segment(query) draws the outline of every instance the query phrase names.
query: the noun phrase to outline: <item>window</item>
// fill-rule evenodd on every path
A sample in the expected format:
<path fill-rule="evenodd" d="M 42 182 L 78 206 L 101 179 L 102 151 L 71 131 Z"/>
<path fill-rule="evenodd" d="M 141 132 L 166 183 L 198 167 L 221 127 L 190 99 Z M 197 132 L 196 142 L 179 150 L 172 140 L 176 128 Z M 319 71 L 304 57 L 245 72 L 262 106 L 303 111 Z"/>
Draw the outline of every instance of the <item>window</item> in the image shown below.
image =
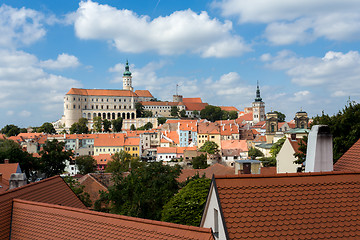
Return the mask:
<path fill-rule="evenodd" d="M 215 237 L 218 237 L 219 235 L 219 227 L 218 214 L 218 210 L 216 209 L 214 209 L 214 233 Z"/>

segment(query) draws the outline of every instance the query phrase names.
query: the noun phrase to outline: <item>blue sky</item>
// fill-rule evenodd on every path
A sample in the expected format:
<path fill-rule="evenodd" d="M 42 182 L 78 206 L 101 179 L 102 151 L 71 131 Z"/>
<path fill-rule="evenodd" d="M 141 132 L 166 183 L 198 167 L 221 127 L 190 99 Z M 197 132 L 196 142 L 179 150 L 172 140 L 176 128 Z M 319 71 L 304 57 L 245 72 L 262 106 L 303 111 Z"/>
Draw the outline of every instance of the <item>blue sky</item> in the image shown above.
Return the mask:
<path fill-rule="evenodd" d="M 349 0 L 285 1 L 247 0 L 189 1 L 185 0 L 81 1 L 66 0 L 38 1 L 4 0 L 0 8 L 0 128 L 11 123 L 22 127 L 35 126 L 60 119 L 63 112 L 63 97 L 71 87 L 107 89 L 122 89 L 121 79 L 125 63 L 128 58 L 133 76 L 134 89 L 148 89 L 158 99 L 171 100 L 179 83 L 179 93 L 186 97 L 201 97 L 203 101 L 213 105 L 234 106 L 241 110 L 251 105 L 255 97 L 256 81 L 260 83 L 261 95 L 266 105 L 266 111 L 275 110 L 285 113 L 289 121 L 300 108 L 307 111 L 310 117 L 318 115 L 323 111 L 331 115 L 342 109 L 349 99 L 359 102 L 360 88 L 360 56 L 359 51 L 360 29 L 360 2 Z"/>

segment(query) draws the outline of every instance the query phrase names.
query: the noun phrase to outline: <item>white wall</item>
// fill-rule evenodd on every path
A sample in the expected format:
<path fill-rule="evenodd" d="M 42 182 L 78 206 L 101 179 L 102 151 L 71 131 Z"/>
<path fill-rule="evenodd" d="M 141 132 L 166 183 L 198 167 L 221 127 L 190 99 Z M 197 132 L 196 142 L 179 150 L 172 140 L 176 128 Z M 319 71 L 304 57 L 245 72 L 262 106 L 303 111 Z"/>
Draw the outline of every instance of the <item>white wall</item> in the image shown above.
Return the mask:
<path fill-rule="evenodd" d="M 297 172 L 297 168 L 301 166 L 301 164 L 295 164 L 294 161 L 297 160 L 293 155 L 295 152 L 288 138 L 287 137 L 283 145 L 276 158 L 277 162 L 277 173 L 295 173 Z"/>

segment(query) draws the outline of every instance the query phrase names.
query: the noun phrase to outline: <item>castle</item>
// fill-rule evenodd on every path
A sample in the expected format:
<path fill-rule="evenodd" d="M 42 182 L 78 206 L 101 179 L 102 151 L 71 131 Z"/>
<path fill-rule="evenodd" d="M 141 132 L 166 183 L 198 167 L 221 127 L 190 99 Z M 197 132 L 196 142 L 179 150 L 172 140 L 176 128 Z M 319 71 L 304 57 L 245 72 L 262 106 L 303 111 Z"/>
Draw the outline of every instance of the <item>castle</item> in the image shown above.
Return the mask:
<path fill-rule="evenodd" d="M 93 119 L 98 116 L 104 119 L 112 120 L 121 117 L 124 121 L 124 128 L 129 128 L 132 123 L 136 126 L 136 115 L 135 102 L 145 102 L 154 99 L 153 95 L 147 90 L 133 90 L 131 73 L 129 70 L 129 65 L 127 60 L 123 77 L 123 90 L 97 89 L 87 89 L 71 88 L 66 94 L 64 98 L 64 114 L 61 119 L 54 124 L 56 128 L 60 128 L 69 129 L 73 123 L 77 122 L 82 117 L 87 119 L 89 123 L 89 127 L 92 128 Z"/>

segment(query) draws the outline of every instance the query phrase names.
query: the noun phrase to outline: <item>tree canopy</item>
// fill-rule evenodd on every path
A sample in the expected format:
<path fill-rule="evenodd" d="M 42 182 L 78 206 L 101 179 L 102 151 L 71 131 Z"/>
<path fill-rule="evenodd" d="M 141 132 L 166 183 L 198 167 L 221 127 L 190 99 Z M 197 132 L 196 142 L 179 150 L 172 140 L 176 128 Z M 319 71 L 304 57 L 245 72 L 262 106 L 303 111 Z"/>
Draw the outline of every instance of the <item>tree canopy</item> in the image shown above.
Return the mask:
<path fill-rule="evenodd" d="M 116 152 L 111 158 L 112 160 L 108 162 L 105 172 L 119 173 L 128 171 L 132 168 L 136 168 L 140 165 L 142 164 L 138 163 L 138 159 L 133 159 L 131 155 L 125 151 L 121 150 L 120 152 Z"/>
<path fill-rule="evenodd" d="M 166 117 L 159 117 L 157 118 L 158 122 L 158 125 L 161 125 L 165 123 L 167 119 Z"/>
<path fill-rule="evenodd" d="M 13 136 L 17 136 L 20 132 L 20 128 L 18 126 L 11 124 L 9 125 L 7 125 L 2 128 L 0 132 L 3 134 L 4 134 L 8 137 Z"/>
<path fill-rule="evenodd" d="M 252 159 L 256 159 L 258 157 L 263 157 L 264 155 L 260 150 L 254 147 L 250 147 L 248 152 L 248 156 L 252 158 Z"/>
<path fill-rule="evenodd" d="M 178 116 L 178 112 L 179 112 L 178 108 L 175 106 L 171 106 L 171 111 L 170 112 L 171 116 L 176 117 Z"/>
<path fill-rule="evenodd" d="M 183 108 L 180 112 L 179 110 L 179 114 L 181 118 L 185 118 L 187 115 L 186 116 L 186 112 Z"/>
<path fill-rule="evenodd" d="M 58 142 L 56 139 L 51 141 L 47 140 L 43 146 L 43 150 L 38 153 L 41 155 L 40 162 L 40 168 L 41 172 L 45 174 L 47 178 L 48 177 L 61 174 L 63 173 L 66 165 L 64 160 L 70 160 L 71 156 L 73 155 L 71 151 L 69 150 L 65 151 L 64 149 L 65 143 L 63 142 Z"/>
<path fill-rule="evenodd" d="M 76 158 L 76 164 L 80 173 L 81 174 L 85 175 L 86 174 L 94 172 L 94 171 L 96 167 L 96 161 L 92 156 L 86 155 L 84 156 L 80 156 Z"/>
<path fill-rule="evenodd" d="M 121 132 L 123 123 L 123 119 L 122 118 L 119 118 L 112 120 L 113 130 L 113 132 Z"/>
<path fill-rule="evenodd" d="M 104 132 L 110 132 L 111 124 L 111 122 L 109 120 L 105 119 L 102 120 L 103 128 Z"/>
<path fill-rule="evenodd" d="M 211 141 L 206 141 L 201 147 L 199 150 L 202 152 L 205 152 L 209 154 L 215 154 L 219 152 L 219 147 L 215 142 Z"/>
<path fill-rule="evenodd" d="M 209 105 L 202 109 L 200 113 L 200 117 L 203 119 L 206 119 L 212 122 L 214 122 L 222 119 L 223 113 L 220 107 Z"/>
<path fill-rule="evenodd" d="M 300 151 L 294 153 L 294 157 L 298 158 L 297 159 L 297 160 L 293 162 L 297 164 L 303 164 L 301 163 L 305 162 L 306 158 L 307 146 L 308 136 L 303 136 L 303 137 L 300 141 L 298 150 Z"/>
<path fill-rule="evenodd" d="M 54 128 L 53 124 L 49 123 L 50 122 L 47 122 L 43 123 L 41 127 L 40 126 L 39 131 L 44 133 L 51 134 L 55 134 L 56 132 L 55 128 Z"/>
<path fill-rule="evenodd" d="M 277 113 L 278 118 L 278 122 L 285 122 L 286 115 L 278 111 L 273 111 L 276 113 Z"/>
<path fill-rule="evenodd" d="M 94 117 L 93 120 L 93 128 L 95 132 L 102 132 L 102 120 L 100 116 L 96 116 L 98 117 Z"/>
<path fill-rule="evenodd" d="M 194 157 L 193 157 L 192 161 L 192 165 L 194 169 L 204 169 L 208 167 L 209 165 L 207 163 L 207 154 L 201 154 L 200 156 Z"/>
<path fill-rule="evenodd" d="M 92 206 L 92 202 L 88 193 L 84 191 L 85 186 L 80 184 L 79 182 L 72 177 L 68 176 L 64 177 L 64 180 L 72 190 L 84 204 L 86 207 L 90 207 Z"/>
<path fill-rule="evenodd" d="M 143 103 L 137 102 L 135 104 L 136 113 L 136 117 L 139 118 L 143 117 L 144 111 L 144 106 L 141 104 Z"/>
<path fill-rule="evenodd" d="M 130 216 L 156 220 L 160 220 L 161 216 L 161 211 L 165 203 L 169 201 L 172 196 L 178 191 L 179 187 L 176 179 L 180 173 L 180 167 L 178 166 L 172 167 L 167 165 L 163 165 L 162 162 L 151 162 L 132 170 L 128 176 L 123 177 L 123 174 L 114 174 L 114 185 L 109 188 L 107 199 L 111 204 L 109 212 Z"/>
<path fill-rule="evenodd" d="M 85 134 L 89 133 L 89 130 L 87 126 L 88 122 L 89 121 L 85 118 L 80 118 L 79 121 L 72 124 L 69 130 L 70 130 L 70 134 L 80 134 L 84 133 Z"/>
<path fill-rule="evenodd" d="M 200 178 L 190 182 L 175 195 L 171 198 L 169 202 L 163 207 L 162 216 L 161 220 L 163 221 L 175 223 L 182 224 L 186 225 L 199 226 L 207 198 L 208 191 L 210 186 L 211 180 L 206 178 Z"/>
<path fill-rule="evenodd" d="M 147 122 L 145 125 L 137 129 L 138 130 L 149 130 L 153 128 L 153 124 L 151 122 Z"/>
<path fill-rule="evenodd" d="M 349 101 L 345 107 L 335 115 L 331 116 L 323 113 L 321 116 L 314 117 L 312 125 L 318 125 L 322 124 L 324 125 L 328 125 L 333 136 L 333 147 L 334 163 L 360 138 L 360 104 L 358 103 Z"/>

